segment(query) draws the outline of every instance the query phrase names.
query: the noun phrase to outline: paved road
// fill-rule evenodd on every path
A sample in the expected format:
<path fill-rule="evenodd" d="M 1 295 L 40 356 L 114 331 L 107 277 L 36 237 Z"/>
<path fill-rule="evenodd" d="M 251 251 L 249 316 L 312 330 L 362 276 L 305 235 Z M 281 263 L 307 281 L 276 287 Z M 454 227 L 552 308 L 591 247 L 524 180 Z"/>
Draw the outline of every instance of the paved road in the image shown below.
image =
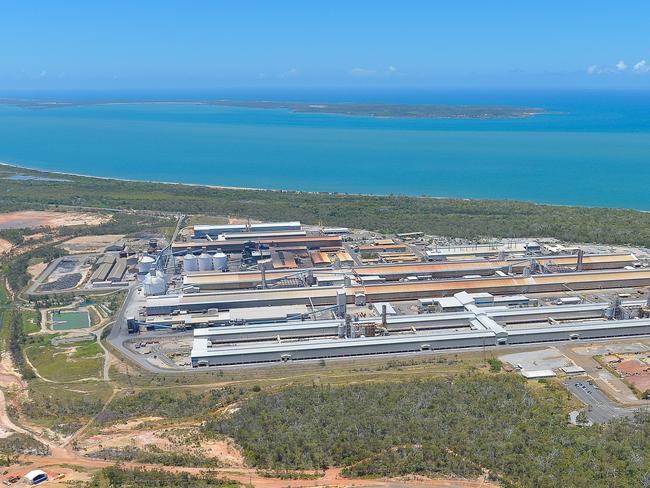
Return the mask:
<path fill-rule="evenodd" d="M 133 351 L 125 346 L 124 343 L 129 337 L 126 321 L 126 317 L 130 315 L 135 315 L 130 308 L 133 304 L 133 299 L 136 292 L 137 294 L 138 284 L 132 286 L 122 306 L 116 316 L 115 321 L 109 334 L 107 340 L 119 351 L 125 356 L 148 371 L 156 373 L 173 373 L 174 370 L 161 368 L 150 363 L 144 356 Z M 188 370 L 179 369 L 174 372 L 187 372 Z"/>
<path fill-rule="evenodd" d="M 564 383 L 567 388 L 581 401 L 587 406 L 585 413 L 590 420 L 595 423 L 604 423 L 612 419 L 622 417 L 630 417 L 640 408 L 636 407 L 621 407 L 616 404 L 597 387 L 587 380 L 571 380 Z"/>

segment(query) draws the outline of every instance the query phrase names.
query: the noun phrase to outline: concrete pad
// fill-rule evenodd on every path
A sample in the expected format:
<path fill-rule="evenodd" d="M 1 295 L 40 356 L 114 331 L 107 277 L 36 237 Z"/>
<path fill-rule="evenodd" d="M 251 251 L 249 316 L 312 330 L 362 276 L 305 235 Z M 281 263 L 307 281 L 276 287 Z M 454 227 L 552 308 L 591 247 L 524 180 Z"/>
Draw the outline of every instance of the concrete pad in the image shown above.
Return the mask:
<path fill-rule="evenodd" d="M 550 347 L 540 350 L 527 352 L 508 354 L 499 356 L 500 360 L 508 363 L 515 367 L 521 365 L 523 370 L 530 370 L 557 369 L 568 366 L 573 366 L 573 363 L 555 347 Z"/>

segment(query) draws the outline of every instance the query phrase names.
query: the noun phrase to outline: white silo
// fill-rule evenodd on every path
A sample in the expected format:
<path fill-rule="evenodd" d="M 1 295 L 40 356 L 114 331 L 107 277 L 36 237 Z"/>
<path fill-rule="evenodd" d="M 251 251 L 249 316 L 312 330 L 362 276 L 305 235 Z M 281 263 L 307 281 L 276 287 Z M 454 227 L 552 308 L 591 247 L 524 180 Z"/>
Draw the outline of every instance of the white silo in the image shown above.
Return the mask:
<path fill-rule="evenodd" d="M 147 255 L 144 255 L 140 260 L 139 264 L 138 265 L 138 269 L 139 273 L 148 273 L 151 269 L 155 263 L 155 259 L 151 256 Z"/>
<path fill-rule="evenodd" d="M 196 255 L 189 253 L 183 257 L 183 268 L 185 272 L 198 271 L 199 269 L 199 261 Z"/>
<path fill-rule="evenodd" d="M 160 295 L 165 293 L 166 289 L 166 283 L 164 278 L 159 275 L 152 275 L 150 274 L 145 277 L 143 284 L 143 289 L 145 296 Z"/>
<path fill-rule="evenodd" d="M 228 259 L 227 255 L 221 252 L 218 252 L 213 255 L 212 259 L 213 265 L 214 270 L 223 271 L 227 269 Z"/>
<path fill-rule="evenodd" d="M 153 295 L 152 281 L 154 277 L 154 276 L 147 274 L 144 279 L 143 282 L 143 291 L 145 296 L 149 296 Z"/>
<path fill-rule="evenodd" d="M 198 257 L 198 263 L 199 271 L 208 271 L 212 270 L 212 257 L 208 254 L 205 252 Z"/>

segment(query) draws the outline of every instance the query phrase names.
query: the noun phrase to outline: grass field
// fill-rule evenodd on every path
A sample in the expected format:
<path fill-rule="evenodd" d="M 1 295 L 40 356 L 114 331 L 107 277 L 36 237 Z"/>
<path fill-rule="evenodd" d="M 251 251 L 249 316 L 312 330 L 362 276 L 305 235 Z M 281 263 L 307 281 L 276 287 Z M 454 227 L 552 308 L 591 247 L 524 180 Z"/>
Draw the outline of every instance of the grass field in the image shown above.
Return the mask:
<path fill-rule="evenodd" d="M 7 305 L 8 303 L 8 297 L 4 281 L 5 280 L 4 275 L 0 274 L 0 308 Z"/>
<path fill-rule="evenodd" d="M 37 316 L 38 312 L 30 310 L 22 310 L 21 313 L 21 323 L 22 329 L 24 334 L 29 334 L 40 331 L 40 326 L 38 325 Z"/>
<path fill-rule="evenodd" d="M 460 355 L 456 354 L 425 356 L 414 358 L 383 356 L 322 361 L 318 362 L 271 365 L 254 368 L 214 370 L 202 372 L 180 373 L 161 375 L 130 369 L 128 378 L 123 368 L 111 367 L 111 378 L 119 384 L 150 387 L 155 386 L 171 387 L 179 385 L 190 386 L 212 385 L 235 382 L 247 386 L 275 387 L 289 384 L 295 385 L 325 384 L 338 385 L 362 382 L 385 381 L 399 381 L 404 379 L 429 378 L 463 373 L 476 369 L 489 369 L 482 352 L 467 352 Z"/>
<path fill-rule="evenodd" d="M 99 376 L 103 363 L 102 350 L 96 342 L 89 342 L 72 345 L 53 346 L 49 337 L 40 337 L 37 342 L 25 347 L 25 353 L 40 375 L 49 380 L 63 382 L 95 377 Z"/>
<path fill-rule="evenodd" d="M 10 314 L 0 310 L 0 353 L 2 353 L 7 350 L 8 350 L 10 334 Z"/>

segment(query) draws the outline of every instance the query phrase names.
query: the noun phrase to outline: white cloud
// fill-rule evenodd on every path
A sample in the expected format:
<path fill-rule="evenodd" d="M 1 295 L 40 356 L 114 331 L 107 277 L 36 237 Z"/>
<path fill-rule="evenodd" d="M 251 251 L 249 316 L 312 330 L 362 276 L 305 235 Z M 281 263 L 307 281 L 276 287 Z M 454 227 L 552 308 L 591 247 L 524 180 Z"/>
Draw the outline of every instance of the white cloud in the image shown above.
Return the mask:
<path fill-rule="evenodd" d="M 590 65 L 587 69 L 587 73 L 590 75 L 594 75 L 601 74 L 603 70 L 596 65 Z"/>
<path fill-rule="evenodd" d="M 349 73 L 350 76 L 359 77 L 364 77 L 373 76 L 378 73 L 374 70 L 370 70 L 362 68 L 357 67 L 350 70 Z"/>
<path fill-rule="evenodd" d="M 621 71 L 625 71 L 628 67 L 624 61 L 625 60 L 621 60 L 615 65 L 617 70 Z"/>
<path fill-rule="evenodd" d="M 358 67 L 352 69 L 347 73 L 351 76 L 356 77 L 376 77 L 378 78 L 383 77 L 400 76 L 404 76 L 395 66 L 391 65 L 384 70 L 375 70 L 362 68 Z"/>
<path fill-rule="evenodd" d="M 279 77 L 282 78 L 295 78 L 300 76 L 301 74 L 300 70 L 294 67 L 287 71 L 280 74 Z"/>
<path fill-rule="evenodd" d="M 633 68 L 634 72 L 639 73 L 646 73 L 650 71 L 650 64 L 649 66 L 645 59 L 636 63 Z"/>

